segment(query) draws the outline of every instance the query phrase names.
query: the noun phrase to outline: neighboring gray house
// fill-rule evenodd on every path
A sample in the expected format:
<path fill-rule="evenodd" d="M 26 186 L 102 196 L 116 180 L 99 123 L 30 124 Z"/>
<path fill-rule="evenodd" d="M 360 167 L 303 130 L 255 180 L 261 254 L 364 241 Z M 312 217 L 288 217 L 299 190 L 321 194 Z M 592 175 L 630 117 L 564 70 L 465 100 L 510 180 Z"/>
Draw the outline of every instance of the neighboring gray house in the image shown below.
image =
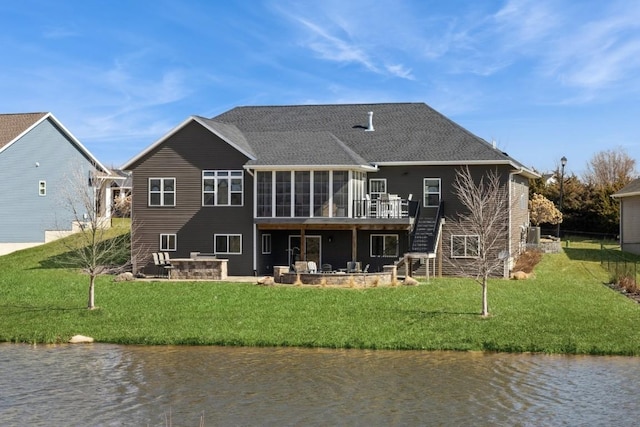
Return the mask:
<path fill-rule="evenodd" d="M 510 208 L 501 252 L 511 259 L 520 253 L 528 224 L 528 179 L 540 176 L 484 140 L 476 136 L 423 103 L 364 104 L 237 107 L 211 119 L 193 115 L 121 167 L 132 172 L 133 203 L 132 214 L 135 271 L 153 272 L 152 252 L 169 252 L 173 258 L 188 257 L 191 252 L 213 253 L 228 260 L 229 275 L 271 274 L 276 266 L 290 266 L 297 260 L 314 261 L 319 267 L 330 264 L 333 271 L 345 267 L 348 261 L 357 261 L 371 272 L 383 270 L 383 266 L 421 259 L 411 264 L 411 270 L 425 268 L 425 264 L 446 258 L 471 259 L 477 254 L 478 237 L 456 234 L 453 218 L 462 207 L 451 189 L 457 169 L 467 165 L 477 178 L 492 170 L 500 172 Z M 445 263 L 438 263 L 445 274 L 455 272 Z"/>
<path fill-rule="evenodd" d="M 0 114 L 0 188 L 0 255 L 44 243 L 72 231 L 72 220 L 62 207 L 60 199 L 63 188 L 68 185 L 72 174 L 78 171 L 87 178 L 87 186 L 91 175 L 109 175 L 109 171 L 50 113 L 26 113 L 24 114 Z"/>
<path fill-rule="evenodd" d="M 640 255 L 640 179 L 639 177 L 611 196 L 620 200 L 620 240 L 621 250 Z"/>

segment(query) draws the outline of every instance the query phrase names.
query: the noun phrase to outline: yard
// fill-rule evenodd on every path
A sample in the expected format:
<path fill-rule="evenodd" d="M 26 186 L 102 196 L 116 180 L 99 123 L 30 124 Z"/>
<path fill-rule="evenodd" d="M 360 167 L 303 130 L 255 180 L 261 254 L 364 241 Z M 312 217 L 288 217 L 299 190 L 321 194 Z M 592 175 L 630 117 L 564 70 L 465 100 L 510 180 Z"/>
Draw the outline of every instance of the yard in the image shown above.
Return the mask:
<path fill-rule="evenodd" d="M 91 336 L 99 342 L 129 344 L 186 345 L 286 346 L 385 349 L 406 349 L 640 355 L 640 305 L 606 285 L 608 273 L 600 267 L 598 242 L 573 242 L 559 254 L 546 254 L 527 280 L 492 280 L 489 285 L 489 318 L 481 318 L 481 287 L 472 280 L 456 278 L 438 278 L 412 286 L 369 288 L 331 288 L 296 286 L 257 286 L 253 283 L 144 281 L 114 282 L 111 276 L 101 276 L 96 283 L 96 310 L 86 310 L 88 278 L 78 272 L 60 268 L 51 262 L 62 250 L 60 244 L 54 243 L 0 257 L 0 341 L 36 343 L 63 343 L 76 334 Z"/>

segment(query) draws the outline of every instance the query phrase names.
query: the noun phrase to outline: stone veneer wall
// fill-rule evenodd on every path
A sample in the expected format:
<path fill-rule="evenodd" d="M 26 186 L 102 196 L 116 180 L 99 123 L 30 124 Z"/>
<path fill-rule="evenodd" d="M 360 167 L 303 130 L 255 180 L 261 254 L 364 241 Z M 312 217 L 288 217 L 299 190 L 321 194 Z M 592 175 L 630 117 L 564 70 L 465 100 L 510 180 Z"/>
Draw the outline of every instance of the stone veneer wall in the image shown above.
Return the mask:
<path fill-rule="evenodd" d="M 353 285 L 363 287 L 368 287 L 386 285 L 392 284 L 392 272 L 381 272 L 379 273 L 365 273 L 351 274 L 329 273 L 303 273 L 299 274 L 301 283 L 308 285 L 321 285 L 324 279 L 326 285 L 337 286 L 345 286 L 350 285 L 353 280 Z M 298 274 L 294 273 L 285 273 L 280 276 L 281 283 L 288 284 L 292 284 L 296 282 Z"/>
<path fill-rule="evenodd" d="M 221 280 L 225 280 L 227 277 L 227 260 L 213 259 L 186 259 L 182 260 L 178 259 L 172 259 L 171 262 L 172 267 L 170 274 L 170 279 L 198 279 Z"/>

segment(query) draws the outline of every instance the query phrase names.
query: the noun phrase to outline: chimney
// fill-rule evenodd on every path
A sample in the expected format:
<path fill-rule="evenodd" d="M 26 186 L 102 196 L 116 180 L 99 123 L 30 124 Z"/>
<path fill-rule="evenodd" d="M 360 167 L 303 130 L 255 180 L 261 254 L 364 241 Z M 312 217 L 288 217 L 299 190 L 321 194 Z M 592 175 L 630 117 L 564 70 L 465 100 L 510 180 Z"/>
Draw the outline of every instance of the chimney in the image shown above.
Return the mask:
<path fill-rule="evenodd" d="M 369 118 L 368 126 L 366 130 L 367 131 L 374 131 L 373 122 L 373 112 L 368 112 L 368 120 Z"/>

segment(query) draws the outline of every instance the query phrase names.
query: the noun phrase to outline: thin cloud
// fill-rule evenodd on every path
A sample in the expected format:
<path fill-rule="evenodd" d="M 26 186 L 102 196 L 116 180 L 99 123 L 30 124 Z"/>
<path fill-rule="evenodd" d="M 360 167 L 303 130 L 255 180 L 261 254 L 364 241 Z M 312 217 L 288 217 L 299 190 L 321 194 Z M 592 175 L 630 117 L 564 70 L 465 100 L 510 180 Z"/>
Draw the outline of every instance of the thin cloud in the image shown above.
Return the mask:
<path fill-rule="evenodd" d="M 511 47 L 520 46 L 536 42 L 544 38 L 558 28 L 559 24 L 559 9 L 558 4 L 547 4 L 543 1 L 539 0 L 511 0 L 493 16 L 493 20 L 497 28 L 504 37 L 502 41 L 507 46 Z"/>
<path fill-rule="evenodd" d="M 298 17 L 296 20 L 309 30 L 312 36 L 312 40 L 306 44 L 322 58 L 331 61 L 351 63 L 349 62 L 359 63 L 369 70 L 375 72 L 379 72 L 378 68 L 372 63 L 367 54 L 354 44 L 330 34 L 319 26 L 306 19 Z"/>
<path fill-rule="evenodd" d="M 301 10 L 294 7 L 285 9 L 280 6 L 274 6 L 274 10 L 296 24 L 303 31 L 298 44 L 310 50 L 320 59 L 346 65 L 351 64 L 360 65 L 369 72 L 384 76 L 410 80 L 415 79 L 411 68 L 395 58 L 406 56 L 402 46 L 415 44 L 415 40 L 411 40 L 414 34 L 409 35 L 392 25 L 387 18 L 389 8 L 383 8 L 368 4 L 346 2 L 322 2 L 309 9 Z M 374 25 L 379 21 L 386 21 L 386 25 Z M 403 42 L 398 41 L 398 37 L 403 37 Z M 400 31 L 404 36 L 397 36 Z"/>
<path fill-rule="evenodd" d="M 68 38 L 79 37 L 82 35 L 78 31 L 63 27 L 52 27 L 44 30 L 43 37 L 47 39 L 63 39 Z"/>
<path fill-rule="evenodd" d="M 387 65 L 386 68 L 390 74 L 394 75 L 394 76 L 409 80 L 416 80 L 412 73 L 412 69 L 408 68 L 401 64 L 394 64 L 392 65 Z"/>
<path fill-rule="evenodd" d="M 617 11 L 609 11 L 600 19 L 586 23 L 559 41 L 561 43 L 547 61 L 547 73 L 554 75 L 565 85 L 594 90 L 604 89 L 623 82 L 636 75 L 640 72 L 640 40 L 638 40 L 638 31 L 640 27 L 640 9 L 633 7 L 621 12 Z"/>

